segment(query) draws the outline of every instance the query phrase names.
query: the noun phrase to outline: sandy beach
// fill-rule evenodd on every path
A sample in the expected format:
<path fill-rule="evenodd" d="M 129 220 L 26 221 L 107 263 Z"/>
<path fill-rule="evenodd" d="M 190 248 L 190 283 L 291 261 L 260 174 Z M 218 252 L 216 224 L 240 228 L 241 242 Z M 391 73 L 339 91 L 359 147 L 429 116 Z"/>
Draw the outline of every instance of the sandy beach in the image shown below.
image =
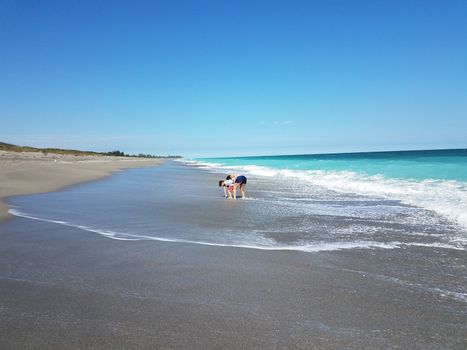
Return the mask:
<path fill-rule="evenodd" d="M 465 257 L 461 250 L 440 250 L 436 253 L 425 247 L 409 246 L 402 249 L 352 249 L 316 252 L 280 251 L 206 245 L 201 243 L 213 235 L 225 235 L 224 228 L 246 230 L 249 225 L 262 230 L 261 217 L 253 211 L 261 202 L 261 187 L 253 180 L 248 190 L 257 201 L 225 200 L 215 182 L 221 176 L 174 162 L 165 162 L 161 166 L 119 172 L 105 179 L 71 187 L 59 192 L 9 198 L 8 202 L 17 208 L 24 208 L 31 217 L 18 217 L 0 224 L 0 345 L 9 349 L 351 349 L 464 349 L 467 342 L 465 324 L 465 299 L 449 291 L 461 282 Z M 173 237 L 170 242 L 131 236 L 134 228 L 144 236 Z M 276 218 L 283 223 L 294 219 L 283 214 Z M 33 219 L 37 214 L 45 219 Z"/>
<path fill-rule="evenodd" d="M 3 200 L 8 197 L 16 195 L 40 193 L 58 190 L 67 186 L 104 177 L 116 171 L 129 168 L 153 166 L 161 163 L 162 159 L 149 159 L 132 157 L 86 156 L 63 155 L 50 153 L 46 154 L 39 152 L 12 152 L 0 151 L 0 222 L 9 217 L 8 207 Z"/>
<path fill-rule="evenodd" d="M 375 280 L 357 272 L 344 271 L 340 266 L 351 261 L 334 254 L 296 254 L 288 252 L 261 252 L 245 249 L 235 249 L 182 244 L 135 242 L 130 246 L 70 228 L 55 230 L 49 224 L 19 219 L 15 226 L 13 220 L 4 224 L 0 252 L 0 306 L 0 344 L 9 349 L 262 349 L 462 349 L 462 315 L 450 314 L 387 282 Z"/>

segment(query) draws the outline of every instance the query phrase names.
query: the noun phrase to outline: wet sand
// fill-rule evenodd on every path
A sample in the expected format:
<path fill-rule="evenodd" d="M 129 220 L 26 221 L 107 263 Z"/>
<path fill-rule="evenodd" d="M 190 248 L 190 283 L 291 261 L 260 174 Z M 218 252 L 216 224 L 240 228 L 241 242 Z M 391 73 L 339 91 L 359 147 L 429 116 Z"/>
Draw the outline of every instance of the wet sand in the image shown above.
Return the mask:
<path fill-rule="evenodd" d="M 431 266 L 429 250 L 417 248 L 419 260 L 401 250 L 352 250 L 314 253 L 260 250 L 150 241 L 118 241 L 76 228 L 23 218 L 16 218 L 0 225 L 0 346 L 6 349 L 293 349 L 465 349 L 467 344 L 466 302 L 413 284 L 409 286 L 395 280 L 393 268 L 404 274 L 412 269 L 414 274 L 425 273 L 417 266 Z M 176 218 L 189 217 L 200 202 L 198 197 L 187 196 L 182 207 L 179 202 L 165 203 Z M 188 171 L 187 177 L 214 195 L 221 194 L 212 185 L 218 176 Z M 464 260 L 463 251 L 451 251 L 448 259 Z M 436 272 L 447 278 L 460 279 L 446 265 L 446 273 Z M 209 226 L 216 220 L 208 210 L 202 218 Z M 173 177 L 170 167 L 162 166 L 160 176 Z M 181 228 L 180 223 L 174 222 L 173 229 Z"/>
<path fill-rule="evenodd" d="M 18 218 L 2 225 L 0 252 L 0 344 L 7 349 L 152 349 L 156 348 L 233 349 L 283 348 L 306 349 L 464 349 L 466 344 L 465 309 L 453 314 L 447 307 L 443 312 L 443 303 L 453 303 L 442 299 L 434 309 L 428 296 L 421 297 L 390 283 L 341 268 L 349 262 L 338 253 L 315 254 L 290 252 L 268 252 L 246 249 L 152 242 L 123 243 L 69 228 L 54 229 L 51 224 Z"/>
<path fill-rule="evenodd" d="M 0 222 L 8 218 L 8 206 L 4 203 L 4 199 L 10 196 L 54 191 L 74 184 L 97 179 L 110 175 L 112 172 L 128 168 L 152 166 L 160 164 L 163 160 L 126 157 L 94 156 L 80 156 L 53 154 L 44 154 L 40 152 L 10 152 L 0 151 Z"/>

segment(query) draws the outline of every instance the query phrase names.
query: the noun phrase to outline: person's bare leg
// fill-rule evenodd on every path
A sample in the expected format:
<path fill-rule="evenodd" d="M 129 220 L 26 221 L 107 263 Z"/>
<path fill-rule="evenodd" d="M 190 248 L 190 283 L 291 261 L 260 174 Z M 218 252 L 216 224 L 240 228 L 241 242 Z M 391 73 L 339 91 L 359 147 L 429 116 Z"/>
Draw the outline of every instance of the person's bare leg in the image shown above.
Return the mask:
<path fill-rule="evenodd" d="M 243 185 L 240 185 L 240 190 L 242 195 L 242 199 L 245 199 L 246 198 L 245 189 L 246 185 L 245 184 L 241 184 Z"/>
<path fill-rule="evenodd" d="M 236 182 L 234 185 L 233 193 L 234 197 L 232 198 L 236 199 L 237 189 L 238 185 Z"/>

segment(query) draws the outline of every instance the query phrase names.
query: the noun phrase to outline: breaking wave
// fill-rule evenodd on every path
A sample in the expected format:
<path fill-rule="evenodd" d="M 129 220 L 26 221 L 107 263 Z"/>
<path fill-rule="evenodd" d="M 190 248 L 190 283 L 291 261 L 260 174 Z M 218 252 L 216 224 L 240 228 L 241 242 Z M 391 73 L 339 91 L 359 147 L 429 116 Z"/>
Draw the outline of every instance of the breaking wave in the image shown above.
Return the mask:
<path fill-rule="evenodd" d="M 421 207 L 436 212 L 467 230 L 467 182 L 452 180 L 433 180 L 429 179 L 423 180 L 389 178 L 381 175 L 367 175 L 349 171 L 300 170 L 280 169 L 254 165 L 234 166 L 226 166 L 219 163 L 211 163 L 199 161 L 190 161 L 189 164 L 215 172 L 223 172 L 228 173 L 232 172 L 264 177 L 273 177 L 279 180 L 294 181 L 345 193 L 351 193 L 385 199 L 398 200 L 405 204 Z M 466 242 L 467 237 L 458 237 L 461 241 Z"/>

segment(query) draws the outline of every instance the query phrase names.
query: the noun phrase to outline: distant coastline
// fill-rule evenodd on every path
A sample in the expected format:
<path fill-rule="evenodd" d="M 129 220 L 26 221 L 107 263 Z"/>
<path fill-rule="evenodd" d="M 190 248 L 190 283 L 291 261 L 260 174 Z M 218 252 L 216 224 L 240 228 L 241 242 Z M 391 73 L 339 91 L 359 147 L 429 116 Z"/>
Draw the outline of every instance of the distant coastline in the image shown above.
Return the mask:
<path fill-rule="evenodd" d="M 103 153 L 88 151 L 69 150 L 50 148 L 38 148 L 0 143 L 0 223 L 10 217 L 8 213 L 9 206 L 3 202 L 6 198 L 17 195 L 40 193 L 54 191 L 75 184 L 98 179 L 107 176 L 116 171 L 129 168 L 156 166 L 160 164 L 167 158 L 176 158 L 180 156 L 160 156 L 144 155 L 132 156 L 113 152 Z"/>
<path fill-rule="evenodd" d="M 0 151 L 15 152 L 40 152 L 44 154 L 50 154 L 48 153 L 65 155 L 84 156 L 108 156 L 125 157 L 148 158 L 182 158 L 178 155 L 157 155 L 138 153 L 140 154 L 126 154 L 123 152 L 118 150 L 106 152 L 86 151 L 70 149 L 52 148 L 40 148 L 28 146 L 22 146 L 1 142 L 0 143 Z"/>

